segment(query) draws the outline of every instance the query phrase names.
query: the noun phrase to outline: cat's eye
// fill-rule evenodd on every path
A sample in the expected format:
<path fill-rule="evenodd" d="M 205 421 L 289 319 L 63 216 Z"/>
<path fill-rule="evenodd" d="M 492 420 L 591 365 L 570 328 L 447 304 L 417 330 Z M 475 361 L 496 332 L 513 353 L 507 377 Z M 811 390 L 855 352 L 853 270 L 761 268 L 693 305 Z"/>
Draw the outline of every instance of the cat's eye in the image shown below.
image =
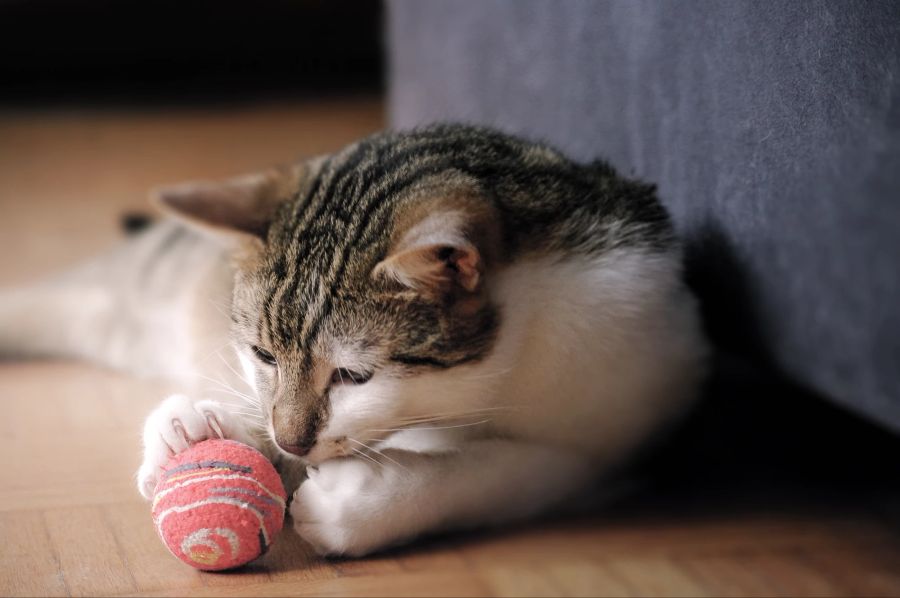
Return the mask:
<path fill-rule="evenodd" d="M 337 368 L 332 372 L 331 379 L 331 384 L 352 384 L 357 385 L 364 384 L 372 378 L 373 374 L 372 372 L 362 373 L 346 368 Z"/>
<path fill-rule="evenodd" d="M 268 351 L 258 346 L 253 345 L 251 349 L 257 359 L 266 364 L 272 366 L 277 366 L 277 361 L 275 357 Z"/>

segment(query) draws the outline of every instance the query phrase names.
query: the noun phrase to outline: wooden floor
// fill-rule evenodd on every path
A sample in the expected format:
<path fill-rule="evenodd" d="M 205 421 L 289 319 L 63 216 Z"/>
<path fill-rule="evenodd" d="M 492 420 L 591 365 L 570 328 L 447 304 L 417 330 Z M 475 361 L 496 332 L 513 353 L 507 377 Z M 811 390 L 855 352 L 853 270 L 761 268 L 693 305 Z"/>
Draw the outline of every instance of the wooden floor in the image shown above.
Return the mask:
<path fill-rule="evenodd" d="M 504 531 L 440 538 L 371 559 L 325 560 L 315 557 L 298 537 L 286 529 L 267 557 L 243 571 L 211 575 L 191 570 L 169 555 L 154 533 L 148 507 L 136 491 L 132 476 L 139 463 L 139 432 L 142 420 L 166 390 L 159 385 L 75 363 L 4 363 L 0 365 L 0 450 L 5 459 L 0 474 L 0 595 L 332 595 L 763 596 L 900 595 L 900 494 L 859 486 L 837 494 L 763 492 L 752 497 L 703 489 L 687 496 L 650 495 L 605 513 L 564 517 Z M 227 175 L 333 149 L 381 125 L 381 105 L 373 99 L 223 108 L 212 111 L 0 113 L 0 285 L 23 281 L 78 260 L 116 241 L 118 214 L 143 206 L 144 189 L 159 183 Z"/>

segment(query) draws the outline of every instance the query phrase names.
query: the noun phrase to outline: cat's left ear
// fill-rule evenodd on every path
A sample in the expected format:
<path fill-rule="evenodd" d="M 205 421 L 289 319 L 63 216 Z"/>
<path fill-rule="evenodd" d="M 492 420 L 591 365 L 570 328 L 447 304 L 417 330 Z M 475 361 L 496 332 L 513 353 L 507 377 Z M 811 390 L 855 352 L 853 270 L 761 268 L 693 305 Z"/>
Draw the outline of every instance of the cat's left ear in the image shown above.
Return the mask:
<path fill-rule="evenodd" d="M 261 173 L 246 175 L 222 181 L 194 182 L 159 188 L 151 192 L 151 201 L 164 212 L 196 227 L 216 232 L 265 239 L 270 225 L 280 204 L 293 194 L 301 183 L 307 169 L 306 164 L 297 166 L 274 169 Z"/>

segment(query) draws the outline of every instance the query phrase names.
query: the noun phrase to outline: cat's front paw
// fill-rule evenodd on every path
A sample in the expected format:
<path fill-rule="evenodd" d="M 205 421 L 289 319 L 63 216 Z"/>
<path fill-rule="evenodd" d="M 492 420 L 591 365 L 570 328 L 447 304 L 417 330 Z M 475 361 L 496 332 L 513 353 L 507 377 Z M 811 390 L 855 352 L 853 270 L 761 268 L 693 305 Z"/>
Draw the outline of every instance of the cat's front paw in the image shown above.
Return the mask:
<path fill-rule="evenodd" d="M 321 555 L 337 555 L 360 556 L 386 546 L 394 542 L 399 528 L 391 515 L 394 510 L 399 480 L 385 467 L 357 458 L 343 458 L 325 461 L 317 468 L 308 468 L 308 477 L 294 493 L 290 510 L 297 533 Z"/>
<path fill-rule="evenodd" d="M 241 422 L 218 402 L 206 400 L 194 402 L 184 395 L 172 395 L 161 403 L 146 419 L 143 434 L 144 453 L 143 462 L 137 474 L 139 491 L 146 498 L 151 498 L 157 483 L 161 467 L 173 456 L 182 452 L 198 442 L 213 438 L 230 438 L 244 442 L 248 442 L 248 436 Z"/>

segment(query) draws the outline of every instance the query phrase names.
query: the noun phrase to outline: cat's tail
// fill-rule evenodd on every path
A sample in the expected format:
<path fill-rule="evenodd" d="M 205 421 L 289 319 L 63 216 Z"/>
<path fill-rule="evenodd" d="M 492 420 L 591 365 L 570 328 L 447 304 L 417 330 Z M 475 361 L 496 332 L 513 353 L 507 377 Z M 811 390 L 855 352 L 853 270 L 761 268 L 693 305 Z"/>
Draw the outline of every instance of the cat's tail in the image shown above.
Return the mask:
<path fill-rule="evenodd" d="M 164 220 L 134 235 L 107 254 L 40 283 L 20 288 L 0 289 L 0 359 L 55 357 L 82 359 L 143 375 L 178 377 L 191 367 L 193 356 L 199 350 L 195 337 L 212 337 L 206 330 L 228 329 L 224 306 L 212 304 L 200 291 L 208 288 L 220 302 L 222 297 L 230 298 L 230 276 L 223 269 L 222 250 L 178 224 Z M 221 339 L 209 339 L 222 345 Z"/>
<path fill-rule="evenodd" d="M 30 286 L 0 290 L 0 359 L 47 357 L 71 357 L 97 359 L 101 351 L 97 341 L 101 336 L 96 331 L 109 328 L 114 299 L 110 290 L 99 285 L 76 285 L 50 281 Z"/>

